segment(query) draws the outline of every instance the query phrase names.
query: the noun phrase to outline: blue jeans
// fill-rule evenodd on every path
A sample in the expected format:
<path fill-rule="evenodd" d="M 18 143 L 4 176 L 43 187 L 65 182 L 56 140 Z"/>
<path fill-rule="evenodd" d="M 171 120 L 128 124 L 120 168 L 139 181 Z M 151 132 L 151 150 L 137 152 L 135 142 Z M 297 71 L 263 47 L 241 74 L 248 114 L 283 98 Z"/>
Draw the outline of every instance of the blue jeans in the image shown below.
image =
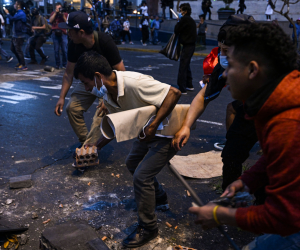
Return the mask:
<path fill-rule="evenodd" d="M 63 36 L 56 36 L 54 32 L 52 32 L 52 38 L 54 46 L 55 58 L 56 66 L 60 66 L 60 56 L 59 52 L 61 49 L 62 55 L 62 66 L 65 67 L 66 67 L 67 63 L 67 48 L 68 40 L 67 35 L 63 34 L 61 35 Z"/>
<path fill-rule="evenodd" d="M 270 234 L 266 234 L 255 238 L 252 242 L 245 246 L 244 246 L 242 250 L 269 250 L 273 249 L 280 250 L 299 250 L 300 248 L 300 232 L 285 237 L 279 236 L 281 235 Z"/>
<path fill-rule="evenodd" d="M 159 30 L 155 29 L 154 28 L 153 37 L 153 42 L 152 40 L 153 44 L 157 44 L 158 42 L 158 36 Z"/>

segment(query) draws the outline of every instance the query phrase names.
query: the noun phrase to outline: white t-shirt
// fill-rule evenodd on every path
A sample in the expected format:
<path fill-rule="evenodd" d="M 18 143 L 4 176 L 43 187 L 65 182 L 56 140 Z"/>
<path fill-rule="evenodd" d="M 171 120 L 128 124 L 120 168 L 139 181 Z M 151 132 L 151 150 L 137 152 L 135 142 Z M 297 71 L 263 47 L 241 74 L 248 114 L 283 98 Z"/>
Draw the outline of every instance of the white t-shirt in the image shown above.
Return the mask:
<path fill-rule="evenodd" d="M 4 23 L 4 20 L 2 15 L 0 13 L 0 27 L 2 30 L 2 23 Z"/>
<path fill-rule="evenodd" d="M 146 6 L 141 6 L 142 13 L 140 14 L 144 14 L 143 15 L 147 13 L 148 15 L 148 7 Z"/>

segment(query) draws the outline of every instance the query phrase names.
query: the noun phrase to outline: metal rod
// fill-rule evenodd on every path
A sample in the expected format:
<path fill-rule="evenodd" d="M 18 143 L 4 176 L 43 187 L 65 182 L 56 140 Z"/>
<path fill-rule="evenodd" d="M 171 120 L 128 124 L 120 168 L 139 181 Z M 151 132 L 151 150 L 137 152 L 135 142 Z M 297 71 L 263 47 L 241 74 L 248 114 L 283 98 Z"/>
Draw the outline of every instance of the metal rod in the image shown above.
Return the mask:
<path fill-rule="evenodd" d="M 175 175 L 181 182 L 186 188 L 189 191 L 191 195 L 195 200 L 198 206 L 204 206 L 204 204 L 197 194 L 195 192 L 190 186 L 172 165 L 173 164 L 169 164 L 169 166 L 172 171 Z M 240 249 L 236 244 L 225 231 L 223 227 L 222 226 L 218 226 L 219 231 L 222 233 L 235 250 L 240 250 Z"/>

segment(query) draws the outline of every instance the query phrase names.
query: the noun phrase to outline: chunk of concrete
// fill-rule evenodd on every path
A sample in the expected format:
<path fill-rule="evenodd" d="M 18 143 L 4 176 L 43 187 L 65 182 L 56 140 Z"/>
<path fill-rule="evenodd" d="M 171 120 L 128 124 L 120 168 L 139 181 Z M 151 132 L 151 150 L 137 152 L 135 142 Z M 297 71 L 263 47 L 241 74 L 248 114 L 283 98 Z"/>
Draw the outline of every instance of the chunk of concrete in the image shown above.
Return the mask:
<path fill-rule="evenodd" d="M 24 188 L 28 188 L 32 186 L 32 184 L 31 175 L 22 175 L 24 176 L 19 176 L 10 178 L 10 188 L 13 189 Z"/>
<path fill-rule="evenodd" d="M 68 222 L 58 225 L 51 227 L 46 228 L 41 237 L 40 242 L 40 250 L 108 250 L 109 248 L 99 239 L 97 234 L 88 224 L 84 222 L 68 221 Z"/>

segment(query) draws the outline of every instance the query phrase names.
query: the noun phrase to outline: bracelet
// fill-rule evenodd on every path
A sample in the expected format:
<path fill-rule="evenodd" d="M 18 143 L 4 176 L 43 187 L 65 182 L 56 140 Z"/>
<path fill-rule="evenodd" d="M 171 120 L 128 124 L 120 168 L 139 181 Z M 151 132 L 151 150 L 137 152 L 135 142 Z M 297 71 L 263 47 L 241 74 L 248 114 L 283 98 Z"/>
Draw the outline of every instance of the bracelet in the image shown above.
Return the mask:
<path fill-rule="evenodd" d="M 214 207 L 213 211 L 213 215 L 215 222 L 219 225 L 221 225 L 217 217 L 216 212 L 219 207 L 219 205 L 218 205 Z"/>

